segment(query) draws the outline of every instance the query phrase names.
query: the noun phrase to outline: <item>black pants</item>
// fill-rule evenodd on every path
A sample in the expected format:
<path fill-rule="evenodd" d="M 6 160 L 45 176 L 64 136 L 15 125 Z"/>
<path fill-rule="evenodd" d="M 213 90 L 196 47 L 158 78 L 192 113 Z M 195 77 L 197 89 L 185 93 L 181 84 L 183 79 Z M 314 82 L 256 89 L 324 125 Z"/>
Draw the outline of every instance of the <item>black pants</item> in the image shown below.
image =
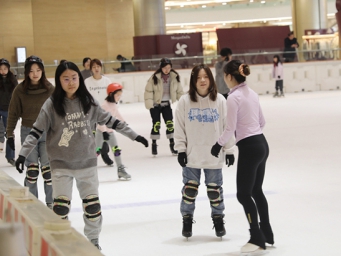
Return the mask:
<path fill-rule="evenodd" d="M 239 155 L 237 169 L 237 199 L 243 206 L 250 228 L 258 228 L 258 213 L 262 223 L 269 223 L 268 204 L 262 189 L 263 179 L 264 179 L 266 162 L 269 154 L 269 148 L 266 140 L 263 134 L 249 137 L 242 140 L 237 143 L 239 151 Z"/>
<path fill-rule="evenodd" d="M 172 110 L 169 102 L 166 106 L 154 106 L 156 107 L 150 109 L 150 112 L 152 120 L 153 125 L 151 131 L 151 139 L 155 140 L 160 139 L 160 131 L 159 129 L 155 129 L 157 124 L 161 125 L 161 113 L 163 118 L 166 125 L 166 134 L 168 139 L 173 138 L 174 136 L 174 130 L 173 117 Z"/>
<path fill-rule="evenodd" d="M 276 80 L 275 88 L 277 92 L 279 89 L 281 93 L 282 91 L 283 93 L 283 80 Z"/>

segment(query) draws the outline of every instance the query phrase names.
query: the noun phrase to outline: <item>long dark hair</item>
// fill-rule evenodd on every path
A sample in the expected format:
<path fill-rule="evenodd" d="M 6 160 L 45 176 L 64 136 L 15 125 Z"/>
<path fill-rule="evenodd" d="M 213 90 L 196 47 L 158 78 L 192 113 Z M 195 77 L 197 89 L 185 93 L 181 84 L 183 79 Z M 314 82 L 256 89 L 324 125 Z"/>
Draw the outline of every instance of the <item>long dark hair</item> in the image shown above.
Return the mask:
<path fill-rule="evenodd" d="M 6 79 L 9 81 L 11 86 L 10 87 L 10 92 L 13 92 L 14 89 L 18 83 L 16 78 L 14 74 L 11 72 L 9 68 L 8 67 L 8 72 L 6 76 Z M 4 86 L 3 79 L 0 79 L 0 90 L 3 90 L 4 88 Z"/>
<path fill-rule="evenodd" d="M 249 65 L 243 63 L 239 60 L 230 60 L 232 61 L 228 62 L 224 68 L 224 73 L 227 75 L 231 75 L 235 78 L 238 83 L 242 83 L 246 81 L 246 75 L 247 77 L 250 73 L 250 70 Z M 241 66 L 242 70 L 242 74 L 239 69 Z"/>
<path fill-rule="evenodd" d="M 278 66 L 278 62 L 279 63 L 281 63 L 280 56 L 278 55 L 274 55 L 273 58 L 277 58 L 277 63 L 275 62 L 274 61 L 274 66 Z"/>
<path fill-rule="evenodd" d="M 24 80 L 22 83 L 25 91 L 27 91 L 29 87 L 31 84 L 31 80 L 29 77 L 30 72 L 32 64 L 37 64 L 42 71 L 42 75 L 39 81 L 39 85 L 44 88 L 47 89 L 48 89 L 51 84 L 50 83 L 47 79 L 45 73 L 44 65 L 42 63 L 36 62 L 32 62 L 26 65 L 25 64 L 24 76 Z"/>
<path fill-rule="evenodd" d="M 194 66 L 191 72 L 190 84 L 189 87 L 189 94 L 192 102 L 197 102 L 197 90 L 196 86 L 198 77 L 198 75 L 201 69 L 204 69 L 209 79 L 210 85 L 208 89 L 209 93 L 209 96 L 212 101 L 215 101 L 217 98 L 217 94 L 218 92 L 216 84 L 212 73 L 210 69 L 207 65 L 203 64 L 199 64 L 199 65 Z"/>
<path fill-rule="evenodd" d="M 62 63 L 57 67 L 55 75 L 55 89 L 51 97 L 53 104 L 55 110 L 59 116 L 64 117 L 66 115 L 64 107 L 65 101 L 66 93 L 63 89 L 60 81 L 60 77 L 64 71 L 68 69 L 77 72 L 79 80 L 79 87 L 75 94 L 79 99 L 83 108 L 84 114 L 87 114 L 91 107 L 92 106 L 96 106 L 94 99 L 86 87 L 83 79 L 79 69 L 73 62 L 66 61 Z"/>

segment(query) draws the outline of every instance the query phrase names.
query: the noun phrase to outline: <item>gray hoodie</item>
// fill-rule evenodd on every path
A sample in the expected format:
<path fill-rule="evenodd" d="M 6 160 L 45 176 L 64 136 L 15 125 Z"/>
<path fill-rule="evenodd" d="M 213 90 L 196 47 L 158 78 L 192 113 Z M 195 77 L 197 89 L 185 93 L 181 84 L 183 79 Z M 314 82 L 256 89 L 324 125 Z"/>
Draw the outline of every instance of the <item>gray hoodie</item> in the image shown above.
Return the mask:
<path fill-rule="evenodd" d="M 96 100 L 97 106 L 92 106 L 87 114 L 84 114 L 80 100 L 77 98 L 71 100 L 66 97 L 64 105 L 66 116 L 64 117 L 59 116 L 54 109 L 52 100 L 49 97 L 43 105 L 30 133 L 26 138 L 19 155 L 27 157 L 36 145 L 38 140 L 44 131 L 46 132 L 46 147 L 50 164 L 52 169 L 69 169 L 74 170 L 97 166 L 97 161 L 95 140 L 92 129 L 96 123 L 112 128 L 133 140 L 138 136 L 125 122 L 121 122 L 110 114 L 102 109 Z"/>
<path fill-rule="evenodd" d="M 224 94 L 228 94 L 229 90 L 230 91 L 226 84 L 224 80 L 224 68 L 228 61 L 220 61 L 215 64 L 215 69 L 216 73 L 215 80 L 217 87 L 219 93 Z"/>

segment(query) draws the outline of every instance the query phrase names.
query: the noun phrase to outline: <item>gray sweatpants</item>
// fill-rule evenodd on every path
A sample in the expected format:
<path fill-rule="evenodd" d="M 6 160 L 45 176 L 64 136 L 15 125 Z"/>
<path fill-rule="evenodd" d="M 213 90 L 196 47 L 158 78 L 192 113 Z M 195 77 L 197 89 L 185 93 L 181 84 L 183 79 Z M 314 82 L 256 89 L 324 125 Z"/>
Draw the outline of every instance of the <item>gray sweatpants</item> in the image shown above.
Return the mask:
<path fill-rule="evenodd" d="M 73 180 L 75 178 L 76 183 L 79 193 L 81 199 L 85 199 L 88 195 L 98 195 L 99 182 L 98 177 L 97 170 L 97 166 L 88 168 L 76 170 L 62 169 L 56 169 L 52 170 L 52 177 L 53 197 L 57 198 L 60 196 L 66 196 L 71 202 L 72 198 Z M 83 219 L 85 224 L 84 231 L 85 236 L 90 240 L 98 238 L 101 231 L 102 225 L 102 214 L 97 220 L 93 221 L 89 220 L 83 213 Z M 85 211 L 83 205 L 83 212 Z"/>

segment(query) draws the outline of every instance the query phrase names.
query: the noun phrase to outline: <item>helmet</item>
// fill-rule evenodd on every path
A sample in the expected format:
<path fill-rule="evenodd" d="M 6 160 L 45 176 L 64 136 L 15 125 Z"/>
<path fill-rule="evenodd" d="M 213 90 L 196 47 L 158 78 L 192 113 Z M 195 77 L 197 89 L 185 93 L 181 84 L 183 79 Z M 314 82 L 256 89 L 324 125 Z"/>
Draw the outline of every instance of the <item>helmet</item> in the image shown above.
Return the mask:
<path fill-rule="evenodd" d="M 41 59 L 38 57 L 33 55 L 29 57 L 25 60 L 25 68 L 30 64 L 37 63 L 41 63 L 39 64 L 43 65 L 43 63 Z"/>
<path fill-rule="evenodd" d="M 117 83 L 112 83 L 108 85 L 107 88 L 107 94 L 109 95 L 111 93 L 115 92 L 115 91 L 123 89 L 122 85 L 121 85 Z"/>
<path fill-rule="evenodd" d="M 161 68 L 166 67 L 164 66 L 171 65 L 172 67 L 172 63 L 170 59 L 166 58 L 162 58 L 160 61 L 159 66 Z"/>
<path fill-rule="evenodd" d="M 0 65 L 6 65 L 8 68 L 9 70 L 10 66 L 10 65 L 7 59 L 3 58 L 1 58 L 0 61 Z"/>

